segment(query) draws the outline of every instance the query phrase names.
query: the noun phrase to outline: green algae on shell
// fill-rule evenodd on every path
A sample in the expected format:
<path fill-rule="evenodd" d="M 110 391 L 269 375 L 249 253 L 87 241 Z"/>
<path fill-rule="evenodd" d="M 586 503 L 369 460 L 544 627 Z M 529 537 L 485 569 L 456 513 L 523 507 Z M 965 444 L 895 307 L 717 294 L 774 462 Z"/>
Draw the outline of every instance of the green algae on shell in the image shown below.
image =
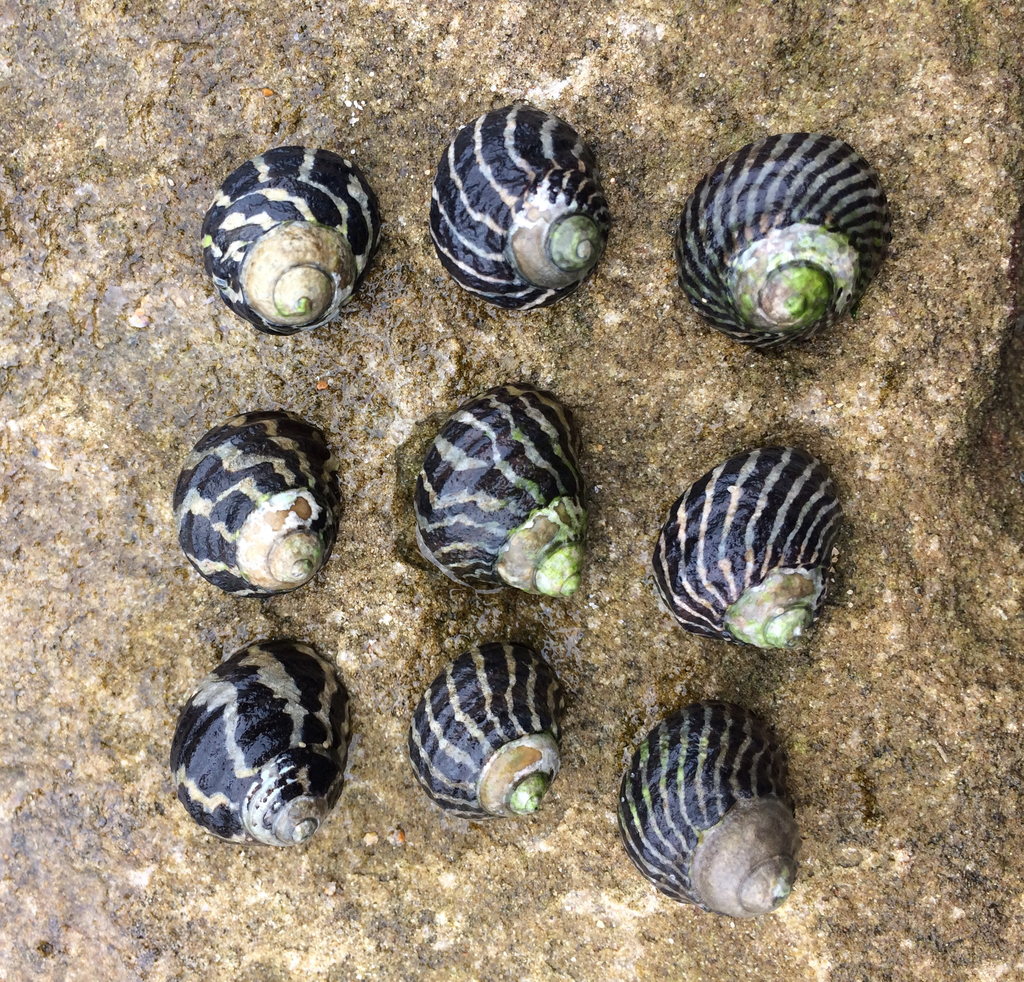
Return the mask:
<path fill-rule="evenodd" d="M 425 458 L 414 496 L 418 543 L 422 554 L 454 581 L 481 591 L 509 586 L 531 593 L 569 597 L 579 587 L 587 523 L 583 484 L 578 465 L 579 437 L 571 414 L 552 394 L 525 383 L 499 386 L 467 401 L 442 425 Z"/>
<path fill-rule="evenodd" d="M 848 311 L 853 310 L 881 264 L 891 238 L 891 221 L 885 195 L 875 170 L 848 144 L 829 135 L 800 133 L 767 137 L 738 150 L 702 179 L 686 203 L 676 231 L 675 246 L 680 282 L 696 312 L 713 326 L 738 341 L 758 347 L 771 347 L 810 337 Z"/>

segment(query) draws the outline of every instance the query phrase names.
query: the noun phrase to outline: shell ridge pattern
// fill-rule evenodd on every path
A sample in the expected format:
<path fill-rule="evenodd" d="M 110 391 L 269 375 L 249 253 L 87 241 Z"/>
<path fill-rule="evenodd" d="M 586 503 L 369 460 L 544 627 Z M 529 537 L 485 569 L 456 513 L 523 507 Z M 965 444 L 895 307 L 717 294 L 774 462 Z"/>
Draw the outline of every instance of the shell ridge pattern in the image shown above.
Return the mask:
<path fill-rule="evenodd" d="M 661 860 L 665 865 L 669 864 L 672 847 L 659 824 L 657 817 L 660 810 L 655 804 L 652 787 L 657 787 L 661 793 L 662 800 L 667 801 L 669 796 L 663 793 L 662 779 L 667 773 L 666 762 L 664 754 L 667 743 L 667 732 L 658 733 L 658 754 L 652 754 L 646 743 L 641 750 L 640 764 L 645 773 L 645 778 L 640 789 L 644 815 L 651 819 L 651 827 L 660 845 L 648 842 L 648 852 L 657 860 Z M 671 819 L 665 824 L 672 826 Z"/>
<path fill-rule="evenodd" d="M 745 554 L 745 570 L 744 589 L 748 588 L 751 584 L 754 571 L 756 551 L 755 536 L 759 527 L 759 521 L 769 501 L 773 490 L 791 458 L 791 452 L 786 450 L 771 470 L 765 479 L 754 510 L 747 524 L 744 538 Z"/>
<path fill-rule="evenodd" d="M 506 186 L 495 173 L 494 167 L 506 167 L 510 161 L 495 155 L 492 162 L 484 152 L 483 135 L 484 124 L 490 119 L 486 115 L 480 117 L 476 122 L 473 135 L 474 141 L 473 146 L 477 165 L 485 180 L 499 197 L 509 212 L 515 212 L 522 198 L 522 193 L 514 194 L 508 191 Z M 501 175 L 507 179 L 514 175 Z"/>
<path fill-rule="evenodd" d="M 722 472 L 727 462 L 715 469 L 709 482 L 710 492 L 706 494 L 702 510 L 699 534 L 697 540 L 697 574 L 701 587 L 706 591 L 720 604 L 726 603 L 725 599 L 709 578 L 705 558 L 705 545 L 707 537 L 708 526 L 711 515 L 715 492 Z"/>
<path fill-rule="evenodd" d="M 798 476 L 793 480 L 790 488 L 777 512 L 770 532 L 764 547 L 764 559 L 761 565 L 760 576 L 763 580 L 770 568 L 780 530 L 793 504 L 810 478 L 814 463 L 805 463 Z"/>
<path fill-rule="evenodd" d="M 799 548 L 794 561 L 797 566 L 801 565 L 806 548 L 815 530 L 836 506 L 835 500 L 829 493 L 829 489 L 822 483 L 803 504 L 791 531 L 783 544 L 781 555 L 785 557 L 792 555 L 794 540 L 798 540 Z M 815 541 L 820 541 L 820 535 L 815 537 Z"/>
<path fill-rule="evenodd" d="M 518 113 L 517 107 L 507 117 L 503 132 L 503 139 L 505 151 L 508 157 L 513 163 L 518 168 L 525 174 L 528 182 L 533 183 L 537 177 L 537 171 L 532 167 L 527 159 L 516 148 L 515 139 L 517 131 L 516 120 Z"/>
<path fill-rule="evenodd" d="M 410 731 L 410 756 L 416 766 L 418 762 L 430 770 L 430 782 L 421 781 L 422 785 L 432 800 L 439 802 L 448 802 L 457 813 L 473 817 L 477 814 L 470 807 L 471 795 L 465 786 L 449 780 L 446 776 L 430 765 L 431 747 L 424 743 L 422 732 L 415 723 Z M 434 737 L 433 748 L 438 751 L 440 747 L 437 741 L 437 732 L 428 727 L 428 731 Z M 416 767 L 417 775 L 420 768 Z"/>

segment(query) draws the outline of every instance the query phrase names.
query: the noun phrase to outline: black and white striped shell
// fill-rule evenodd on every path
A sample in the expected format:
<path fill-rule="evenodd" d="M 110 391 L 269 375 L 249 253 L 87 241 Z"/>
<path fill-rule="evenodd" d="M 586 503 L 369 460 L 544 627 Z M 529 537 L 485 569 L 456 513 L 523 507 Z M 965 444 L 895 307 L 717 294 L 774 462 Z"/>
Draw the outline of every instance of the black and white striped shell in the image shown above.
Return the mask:
<path fill-rule="evenodd" d="M 227 306 L 266 334 L 289 335 L 314 328 L 334 318 L 362 281 L 379 241 L 381 227 L 376 196 L 357 167 L 329 150 L 290 146 L 272 149 L 241 165 L 224 181 L 206 215 L 201 232 L 205 268 Z"/>
<path fill-rule="evenodd" d="M 831 476 L 822 463 L 802 450 L 770 446 L 735 455 L 701 477 L 673 504 L 654 550 L 653 569 L 661 596 L 681 626 L 697 634 L 766 647 L 789 647 L 812 625 L 825 599 L 833 546 L 843 514 Z"/>
<path fill-rule="evenodd" d="M 564 704 L 562 689 L 550 665 L 529 648 L 516 643 L 485 643 L 466 652 L 448 664 L 426 690 L 415 709 L 407 744 L 415 776 L 429 797 L 445 811 L 469 819 L 526 815 L 535 811 L 559 769 L 560 722 Z"/>
<path fill-rule="evenodd" d="M 577 459 L 580 445 L 572 414 L 550 393 L 524 383 L 499 386 L 467 401 L 444 423 L 425 458 L 414 495 L 417 540 L 422 554 L 456 582 L 481 591 L 509 586 L 531 593 L 568 597 L 579 587 L 587 520 L 583 484 Z"/>
<path fill-rule="evenodd" d="M 604 249 L 610 220 L 593 155 L 570 125 L 546 112 L 521 104 L 489 112 L 460 129 L 439 162 L 433 188 L 430 216 L 430 232 L 442 265 L 463 288 L 502 308 L 525 309 L 548 305 L 571 293 L 597 263 Z"/>
<path fill-rule="evenodd" d="M 812 336 L 846 312 L 853 310 L 881 264 L 891 238 L 890 212 L 877 173 L 858 152 L 840 139 L 820 134 L 796 133 L 763 138 L 732 154 L 701 180 L 686 203 L 678 225 L 675 243 L 680 282 L 696 312 L 713 326 L 738 341 L 758 347 L 771 347 Z"/>
<path fill-rule="evenodd" d="M 253 643 L 225 660 L 203 680 L 180 714 L 172 744 L 169 763 L 179 799 L 197 824 L 222 839 L 285 846 L 304 843 L 323 823 L 342 791 L 350 729 L 348 695 L 329 664 L 309 646 L 289 639 Z"/>
<path fill-rule="evenodd" d="M 763 724 L 746 710 L 728 703 L 709 701 L 684 707 L 654 727 L 638 747 L 622 777 L 617 811 L 621 839 L 631 861 L 660 891 L 673 899 L 733 917 L 752 917 L 775 910 L 789 895 L 796 875 L 800 836 L 786 787 L 786 761 Z"/>
<path fill-rule="evenodd" d="M 319 429 L 287 411 L 258 411 L 236 416 L 205 434 L 190 452 L 178 478 L 173 499 L 174 518 L 179 543 L 189 561 L 207 580 L 224 591 L 239 596 L 266 596 L 291 591 L 307 583 L 326 564 L 334 544 L 342 505 L 336 474 L 338 464 Z"/>

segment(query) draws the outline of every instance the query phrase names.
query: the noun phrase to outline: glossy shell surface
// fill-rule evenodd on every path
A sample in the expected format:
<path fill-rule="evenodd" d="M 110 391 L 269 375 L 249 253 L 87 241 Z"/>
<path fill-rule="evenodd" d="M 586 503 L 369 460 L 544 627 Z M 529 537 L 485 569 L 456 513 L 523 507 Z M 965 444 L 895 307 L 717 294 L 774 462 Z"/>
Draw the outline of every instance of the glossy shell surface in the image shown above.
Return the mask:
<path fill-rule="evenodd" d="M 219 838 L 239 842 L 255 841 L 280 846 L 296 845 L 308 839 L 324 820 L 341 793 L 350 732 L 348 694 L 328 663 L 307 645 L 287 639 L 254 643 L 232 655 L 204 679 L 180 714 L 170 752 L 170 767 L 180 800 L 196 823 Z"/>
<path fill-rule="evenodd" d="M 565 596 L 577 589 L 587 523 L 583 485 L 578 463 L 580 440 L 571 413 L 550 393 L 524 383 L 497 387 L 464 403 L 443 425 L 426 456 L 414 496 L 418 543 L 424 556 L 455 581 L 480 591 L 508 585 L 530 592 Z"/>
<path fill-rule="evenodd" d="M 654 550 L 653 567 L 659 592 L 680 625 L 696 634 L 771 647 L 787 647 L 810 626 L 825 600 L 833 546 L 843 514 L 831 476 L 823 463 L 800 449 L 769 447 L 734 455 L 700 478 L 673 504 Z"/>
<path fill-rule="evenodd" d="M 855 307 L 881 264 L 891 239 L 890 212 L 877 173 L 858 152 L 841 140 L 821 133 L 776 135 L 754 142 L 726 158 L 702 179 L 686 203 L 678 225 L 675 243 L 680 282 L 696 312 L 713 326 L 738 341 L 767 348 L 811 336 Z"/>
<path fill-rule="evenodd" d="M 505 308 L 526 309 L 551 304 L 574 291 L 602 254 L 610 221 L 593 154 L 570 125 L 549 113 L 524 105 L 514 105 L 485 114 L 459 130 L 440 161 L 434 183 L 430 214 L 430 231 L 442 265 L 461 286 L 489 302 Z"/>
<path fill-rule="evenodd" d="M 516 814 L 509 801 L 517 788 L 526 789 L 530 783 L 540 782 L 539 791 L 519 813 L 531 813 L 557 771 L 564 695 L 551 667 L 531 649 L 515 643 L 488 643 L 469 650 L 447 665 L 427 689 L 415 709 L 408 740 L 408 749 L 415 776 L 429 797 L 447 812 L 474 820 Z M 515 758 L 513 766 L 506 766 L 511 756 Z"/>
<path fill-rule="evenodd" d="M 337 464 L 320 430 L 292 413 L 281 411 L 261 411 L 239 415 L 208 432 L 191 451 L 178 478 L 173 499 L 174 518 L 179 543 L 189 561 L 211 584 L 237 596 L 264 596 L 291 591 L 308 582 L 327 561 L 334 544 L 342 507 L 336 476 Z"/>
<path fill-rule="evenodd" d="M 334 318 L 362 281 L 379 241 L 381 226 L 376 196 L 358 168 L 331 151 L 291 146 L 272 149 L 241 165 L 224 181 L 207 213 L 202 228 L 203 262 L 222 299 L 232 310 L 264 333 L 287 335 L 314 328 Z"/>
<path fill-rule="evenodd" d="M 748 711 L 729 703 L 710 701 L 684 707 L 655 726 L 636 749 L 620 783 L 618 821 L 622 842 L 631 861 L 657 889 L 673 899 L 734 916 L 752 916 L 774 908 L 785 899 L 795 876 L 799 837 L 793 817 L 793 806 L 785 787 L 786 769 L 784 757 L 763 724 Z M 700 851 L 724 821 L 754 813 L 764 808 L 770 817 L 768 828 L 761 832 L 761 842 L 739 844 L 740 883 L 724 886 L 740 892 L 741 906 L 725 911 L 717 899 L 704 894 Z M 770 882 L 767 898 L 750 896 L 758 892 L 766 865 L 780 882 Z M 761 901 L 758 911 L 741 907 L 745 880 L 747 901 Z M 736 863 L 725 866 L 726 877 L 736 877 Z"/>

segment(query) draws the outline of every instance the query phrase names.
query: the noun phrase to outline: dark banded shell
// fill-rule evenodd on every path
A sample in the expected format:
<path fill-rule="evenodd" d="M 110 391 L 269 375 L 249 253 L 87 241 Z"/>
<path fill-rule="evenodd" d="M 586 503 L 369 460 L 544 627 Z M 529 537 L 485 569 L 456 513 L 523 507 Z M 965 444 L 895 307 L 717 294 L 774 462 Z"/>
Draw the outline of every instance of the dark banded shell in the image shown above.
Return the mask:
<path fill-rule="evenodd" d="M 407 743 L 415 777 L 432 800 L 449 813 L 471 819 L 525 815 L 535 811 L 559 767 L 560 722 L 564 703 L 562 691 L 551 667 L 528 647 L 513 643 L 487 643 L 466 652 L 447 665 L 423 694 L 414 713 Z"/>
<path fill-rule="evenodd" d="M 289 639 L 257 642 L 235 653 L 206 677 L 184 707 L 177 723 L 170 754 L 170 767 L 180 801 L 197 824 L 222 839 L 285 846 L 304 843 L 322 823 L 342 792 L 350 729 L 348 695 L 329 664 L 309 646 Z"/>
<path fill-rule="evenodd" d="M 674 241 L 680 282 L 696 312 L 713 326 L 738 341 L 758 347 L 770 347 L 809 337 L 854 308 L 881 264 L 891 238 L 890 212 L 877 173 L 860 154 L 842 140 L 822 134 L 796 133 L 763 138 L 732 154 L 701 180 L 684 207 Z"/>
<path fill-rule="evenodd" d="M 459 130 L 438 164 L 431 201 L 430 230 L 441 264 L 461 286 L 500 308 L 526 309 L 548 305 L 573 292 L 598 261 L 604 249 L 610 219 L 592 153 L 571 126 L 549 113 L 524 105 L 514 105 L 485 114 Z"/>
<path fill-rule="evenodd" d="M 697 904 L 705 910 L 745 918 L 773 910 L 787 898 L 795 878 L 800 839 L 786 785 L 785 759 L 762 723 L 747 711 L 729 703 L 709 701 L 684 707 L 657 725 L 639 745 L 622 777 L 617 811 L 621 839 L 631 861 L 661 892 L 678 901 Z"/>
<path fill-rule="evenodd" d="M 735 455 L 701 477 L 674 503 L 654 549 L 653 568 L 660 594 L 680 624 L 696 634 L 770 647 L 788 647 L 814 622 L 825 599 L 833 545 L 843 514 L 832 479 L 824 465 L 806 452 L 791 448 L 767 447 Z"/>
<path fill-rule="evenodd" d="M 241 165 L 224 181 L 207 213 L 201 230 L 205 268 L 228 307 L 266 334 L 289 335 L 314 328 L 334 318 L 362 281 L 379 241 L 381 227 L 376 196 L 357 167 L 328 150 L 288 146 L 270 150 Z"/>
<path fill-rule="evenodd" d="M 179 475 L 173 498 L 174 519 L 179 543 L 190 563 L 212 584 L 236 596 L 265 596 L 292 591 L 309 581 L 327 562 L 334 544 L 341 512 L 341 500 L 336 478 L 337 464 L 321 430 L 286 411 L 260 411 L 238 415 L 208 432 L 190 452 Z"/>
<path fill-rule="evenodd" d="M 467 401 L 445 422 L 426 456 L 414 496 L 418 543 L 422 554 L 456 582 L 482 591 L 508 585 L 529 592 L 565 597 L 578 589 L 587 523 L 583 484 L 577 460 L 580 443 L 571 413 L 550 393 L 521 382 L 497 387 Z"/>

